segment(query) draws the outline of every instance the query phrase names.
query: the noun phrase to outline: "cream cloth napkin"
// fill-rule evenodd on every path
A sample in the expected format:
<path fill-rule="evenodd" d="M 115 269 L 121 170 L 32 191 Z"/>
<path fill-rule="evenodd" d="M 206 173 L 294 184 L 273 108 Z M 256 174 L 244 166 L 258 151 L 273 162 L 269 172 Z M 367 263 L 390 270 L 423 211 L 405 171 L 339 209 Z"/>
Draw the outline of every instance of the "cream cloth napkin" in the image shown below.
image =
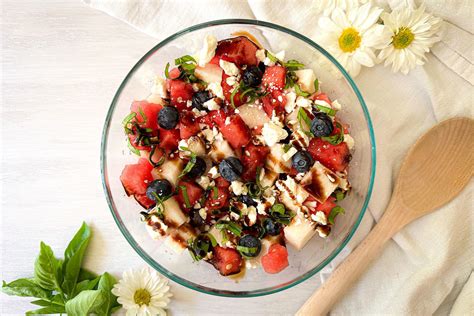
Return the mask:
<path fill-rule="evenodd" d="M 424 132 L 436 123 L 454 116 L 472 116 L 473 102 L 472 88 L 474 83 L 472 0 L 454 0 L 440 1 L 431 0 L 425 2 L 428 10 L 446 20 L 444 39 L 434 47 L 425 66 L 413 70 L 409 75 L 395 74 L 381 65 L 364 69 L 356 79 L 369 108 L 374 125 L 377 144 L 377 173 L 375 187 L 368 211 L 357 233 L 344 250 L 320 275 L 323 280 L 365 236 L 382 214 L 390 197 L 394 180 L 401 161 L 410 145 Z M 473 313 L 474 262 L 472 238 L 473 234 L 473 210 L 472 197 L 473 187 L 472 183 L 456 199 L 438 211 L 411 224 L 393 238 L 387 245 L 382 254 L 353 288 L 333 309 L 332 315 L 430 315 L 464 315 Z M 286 26 L 316 40 L 318 14 L 313 10 L 312 1 L 260 0 L 250 1 L 184 0 L 180 1 L 84 0 L 91 6 L 118 18 L 160 40 L 188 26 L 211 20 L 229 18 L 248 18 L 268 21 Z M 381 6 L 388 8 L 413 4 L 411 0 L 378 1 Z"/>

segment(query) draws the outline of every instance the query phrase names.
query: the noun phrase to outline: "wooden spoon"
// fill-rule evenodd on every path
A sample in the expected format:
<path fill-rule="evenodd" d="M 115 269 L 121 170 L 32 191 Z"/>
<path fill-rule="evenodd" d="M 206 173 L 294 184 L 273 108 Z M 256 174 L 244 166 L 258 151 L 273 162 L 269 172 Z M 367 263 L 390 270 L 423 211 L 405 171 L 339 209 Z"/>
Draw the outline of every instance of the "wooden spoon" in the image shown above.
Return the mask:
<path fill-rule="evenodd" d="M 413 145 L 401 166 L 400 171 L 391 200 L 382 218 L 365 239 L 333 273 L 329 279 L 309 298 L 296 315 L 301 316 L 326 315 L 332 307 L 361 275 L 382 250 L 386 242 L 406 225 L 419 218 L 435 210 L 453 199 L 466 185 L 472 177 L 474 170 L 474 120 L 467 118 L 454 118 L 443 122 L 432 128 Z"/>

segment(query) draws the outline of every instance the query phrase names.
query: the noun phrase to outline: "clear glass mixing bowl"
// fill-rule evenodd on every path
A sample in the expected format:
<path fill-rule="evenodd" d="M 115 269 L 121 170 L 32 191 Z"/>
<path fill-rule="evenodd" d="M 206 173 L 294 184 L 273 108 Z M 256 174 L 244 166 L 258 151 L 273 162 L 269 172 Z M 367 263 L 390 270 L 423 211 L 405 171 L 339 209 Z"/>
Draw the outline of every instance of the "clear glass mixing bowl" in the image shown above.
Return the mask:
<path fill-rule="evenodd" d="M 365 212 L 371 194 L 375 171 L 375 140 L 369 114 L 363 99 L 353 80 L 336 60 L 326 51 L 307 37 L 281 26 L 261 21 L 232 19 L 208 22 L 182 30 L 162 41 L 142 57 L 126 76 L 115 95 L 107 115 L 102 136 L 101 157 L 101 167 L 102 179 L 107 201 L 116 222 L 127 241 L 146 262 L 165 276 L 178 283 L 195 290 L 214 295 L 237 297 L 249 297 L 270 294 L 289 288 L 304 281 L 325 267 L 343 248 L 354 234 Z M 221 39 L 230 37 L 236 32 L 245 31 L 253 35 L 266 48 L 273 52 L 285 50 L 287 59 L 296 59 L 313 68 L 321 83 L 322 90 L 328 94 L 332 100 L 337 99 L 343 106 L 339 114 L 343 122 L 350 124 L 351 135 L 355 140 L 355 149 L 350 167 L 350 180 L 354 189 L 341 205 L 346 209 L 345 215 L 340 215 L 332 232 L 326 240 L 316 236 L 300 252 L 288 247 L 290 266 L 277 275 L 266 274 L 261 268 L 248 270 L 243 278 L 236 280 L 222 276 L 206 262 L 193 262 L 188 253 L 177 254 L 149 236 L 138 214 L 141 208 L 133 198 L 127 197 L 119 179 L 122 170 L 125 164 L 135 162 L 137 158 L 128 152 L 121 120 L 129 113 L 130 105 L 133 100 L 146 98 L 150 90 L 151 81 L 155 75 L 162 74 L 166 64 L 183 55 L 194 53 L 200 49 L 205 35 L 212 34 Z"/>

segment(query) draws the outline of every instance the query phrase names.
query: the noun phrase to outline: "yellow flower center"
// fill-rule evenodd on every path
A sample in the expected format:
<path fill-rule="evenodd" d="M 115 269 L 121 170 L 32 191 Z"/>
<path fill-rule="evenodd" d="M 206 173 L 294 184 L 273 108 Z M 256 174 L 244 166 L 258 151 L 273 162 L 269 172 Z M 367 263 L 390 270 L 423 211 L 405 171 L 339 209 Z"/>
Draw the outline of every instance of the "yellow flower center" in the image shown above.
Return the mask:
<path fill-rule="evenodd" d="M 140 306 L 145 305 L 149 305 L 151 298 L 150 292 L 144 289 L 138 289 L 134 294 L 134 302 Z"/>
<path fill-rule="evenodd" d="M 392 41 L 394 48 L 399 49 L 403 49 L 409 46 L 413 41 L 415 37 L 413 33 L 409 28 L 405 27 L 401 27 L 392 38 Z"/>
<path fill-rule="evenodd" d="M 361 42 L 361 37 L 359 32 L 355 29 L 351 27 L 349 28 L 344 29 L 338 40 L 341 50 L 347 53 L 353 52 L 354 51 L 360 46 Z"/>

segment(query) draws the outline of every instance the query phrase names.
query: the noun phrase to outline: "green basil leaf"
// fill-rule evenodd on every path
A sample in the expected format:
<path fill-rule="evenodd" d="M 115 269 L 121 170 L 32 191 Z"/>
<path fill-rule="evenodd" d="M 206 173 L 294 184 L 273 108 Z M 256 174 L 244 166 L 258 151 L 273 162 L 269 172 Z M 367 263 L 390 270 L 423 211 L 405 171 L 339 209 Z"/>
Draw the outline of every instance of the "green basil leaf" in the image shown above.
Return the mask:
<path fill-rule="evenodd" d="M 315 79 L 314 83 L 315 93 L 317 93 L 319 89 L 319 80 L 317 79 Z"/>
<path fill-rule="evenodd" d="M 234 88 L 230 96 L 230 100 L 231 106 L 235 109 L 236 107 L 234 102 L 234 98 L 235 96 L 239 91 L 240 90 L 240 86 L 238 86 Z"/>
<path fill-rule="evenodd" d="M 336 135 L 327 136 L 325 137 L 321 137 L 321 139 L 330 143 L 333 145 L 337 145 L 344 141 L 344 129 L 341 124 L 337 122 L 336 125 L 340 130 L 340 133 Z"/>
<path fill-rule="evenodd" d="M 35 283 L 41 287 L 48 290 L 54 290 L 62 292 L 60 284 L 62 283 L 62 276 L 61 271 L 62 265 L 62 261 L 56 258 L 51 248 L 42 241 L 40 244 L 40 253 L 36 260 L 34 270 L 34 275 Z"/>
<path fill-rule="evenodd" d="M 165 76 L 168 80 L 170 78 L 169 75 L 169 69 L 170 65 L 171 64 L 167 63 L 165 69 Z"/>
<path fill-rule="evenodd" d="M 275 63 L 279 61 L 277 57 L 272 54 L 267 50 L 266 53 L 266 57 L 268 57 L 270 61 L 274 62 Z"/>
<path fill-rule="evenodd" d="M 5 281 L 3 281 L 2 290 L 5 294 L 23 297 L 34 297 L 48 299 L 52 298 L 52 291 L 41 288 L 37 283 L 35 283 L 34 279 L 28 279 L 24 278 L 22 279 L 18 279 L 7 284 Z"/>
<path fill-rule="evenodd" d="M 106 302 L 106 297 L 105 293 L 101 290 L 88 290 L 80 293 L 72 299 L 66 302 L 66 311 L 69 316 L 86 316 L 93 312 L 96 312 L 98 308 Z"/>
<path fill-rule="evenodd" d="M 282 215 L 285 214 L 286 210 L 283 204 L 279 203 L 274 204 L 271 208 L 271 212 L 274 213 L 278 213 Z"/>
<path fill-rule="evenodd" d="M 297 119 L 300 125 L 302 131 L 309 136 L 312 136 L 312 134 L 309 130 L 305 130 L 307 125 L 308 128 L 311 126 L 311 121 L 303 108 L 299 108 L 297 115 Z M 304 126 L 305 123 L 306 125 L 306 126 Z"/>
<path fill-rule="evenodd" d="M 75 289 L 73 296 L 75 296 L 81 292 L 87 290 L 94 290 L 97 285 L 100 279 L 100 277 L 98 277 L 92 280 L 84 280 L 77 283 Z"/>
<path fill-rule="evenodd" d="M 97 274 L 96 274 L 92 272 L 87 270 L 88 269 L 81 268 L 78 278 L 78 282 L 80 282 L 86 280 L 92 280 L 98 277 Z"/>
<path fill-rule="evenodd" d="M 287 69 L 288 71 L 292 71 L 304 68 L 305 66 L 304 64 L 296 60 L 288 60 L 287 62 L 283 64 Z"/>
<path fill-rule="evenodd" d="M 36 310 L 28 311 L 27 310 L 26 315 L 36 315 L 55 314 L 59 314 L 66 313 L 64 306 L 62 306 L 51 304 L 50 306 L 44 307 Z"/>
<path fill-rule="evenodd" d="M 195 59 L 191 56 L 189 55 L 185 55 L 179 58 L 175 59 L 175 65 L 181 65 L 186 63 L 191 62 L 196 64 L 197 63 Z"/>
<path fill-rule="evenodd" d="M 117 282 L 115 278 L 111 275 L 109 273 L 105 272 L 100 278 L 98 289 L 103 291 L 105 295 L 105 302 L 97 308 L 96 313 L 99 315 L 111 315 L 112 311 L 111 311 L 113 307 L 119 306 L 117 301 L 117 297 L 111 293 L 113 287 Z"/>
<path fill-rule="evenodd" d="M 64 280 L 62 286 L 63 289 L 66 294 L 71 295 L 74 291 L 78 278 L 84 255 L 88 245 L 91 236 L 91 232 L 89 226 L 84 222 L 67 247 L 64 254 L 64 262 L 63 266 Z"/>
<path fill-rule="evenodd" d="M 256 247 L 248 247 L 237 245 L 236 248 L 238 251 L 244 255 L 247 254 L 255 254 L 257 252 L 258 248 Z"/>
<path fill-rule="evenodd" d="M 307 97 L 311 94 L 310 93 L 303 91 L 299 85 L 300 84 L 294 84 L 295 93 L 299 96 Z"/>
<path fill-rule="evenodd" d="M 140 156 L 140 151 L 133 146 L 130 141 L 130 139 L 127 135 L 127 147 L 128 147 L 130 151 L 136 155 Z"/>
<path fill-rule="evenodd" d="M 191 152 L 191 157 L 190 159 L 181 173 L 178 177 L 178 179 L 182 178 L 182 177 L 188 173 L 189 173 L 196 163 L 197 157 L 197 156 L 195 153 Z"/>
<path fill-rule="evenodd" d="M 216 187 L 212 187 L 213 193 L 213 199 L 218 199 L 218 188 Z"/>
<path fill-rule="evenodd" d="M 337 215 L 340 214 L 344 214 L 345 212 L 344 208 L 343 208 L 339 206 L 335 206 L 330 212 L 329 216 L 328 217 L 328 221 L 330 224 L 334 224 L 334 221 Z"/>
<path fill-rule="evenodd" d="M 315 107 L 321 112 L 323 112 L 331 116 L 335 116 L 336 115 L 336 111 L 333 109 L 332 108 L 321 105 L 316 104 Z"/>
<path fill-rule="evenodd" d="M 184 201 L 187 208 L 190 208 L 191 206 L 189 197 L 187 191 L 187 187 L 183 185 L 184 186 L 178 186 L 178 187 L 181 191 L 183 195 Z"/>

